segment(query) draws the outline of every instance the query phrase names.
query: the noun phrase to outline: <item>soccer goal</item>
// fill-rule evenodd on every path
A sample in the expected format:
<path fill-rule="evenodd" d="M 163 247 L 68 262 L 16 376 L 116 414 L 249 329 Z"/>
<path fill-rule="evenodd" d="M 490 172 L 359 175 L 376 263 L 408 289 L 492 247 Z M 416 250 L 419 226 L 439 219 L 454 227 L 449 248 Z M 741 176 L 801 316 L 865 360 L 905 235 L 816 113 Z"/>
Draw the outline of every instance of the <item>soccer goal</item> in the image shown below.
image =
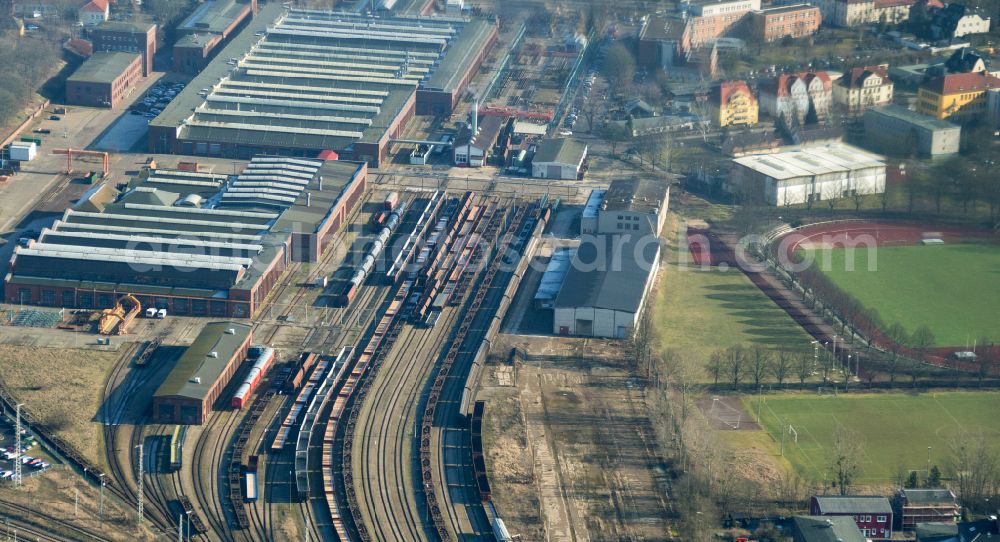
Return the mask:
<path fill-rule="evenodd" d="M 793 442 L 797 444 L 798 438 L 797 430 L 790 424 L 789 424 L 787 428 L 787 431 Z"/>
<path fill-rule="evenodd" d="M 712 404 L 709 410 L 709 415 L 717 420 L 722 424 L 731 429 L 735 430 L 739 430 L 742 420 L 742 411 L 729 405 L 718 396 L 713 396 L 712 400 Z"/>
<path fill-rule="evenodd" d="M 820 397 L 837 397 L 837 386 L 819 386 L 817 391 Z"/>

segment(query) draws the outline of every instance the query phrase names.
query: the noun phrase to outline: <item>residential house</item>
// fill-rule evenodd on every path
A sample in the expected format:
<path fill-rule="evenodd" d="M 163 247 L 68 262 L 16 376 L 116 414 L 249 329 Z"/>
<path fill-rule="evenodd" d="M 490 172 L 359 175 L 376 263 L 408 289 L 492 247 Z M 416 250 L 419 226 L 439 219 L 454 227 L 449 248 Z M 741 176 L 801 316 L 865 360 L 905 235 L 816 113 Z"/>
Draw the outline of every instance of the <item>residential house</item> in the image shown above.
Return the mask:
<path fill-rule="evenodd" d="M 110 15 L 110 11 L 109 0 L 91 0 L 78 9 L 78 16 L 80 24 L 86 27 L 90 27 L 98 25 L 108 20 Z"/>
<path fill-rule="evenodd" d="M 949 119 L 961 123 L 985 117 L 989 114 L 988 90 L 1000 88 L 1000 78 L 981 72 L 979 73 L 964 73 L 950 74 L 935 78 L 921 85 L 918 91 L 917 111 L 939 119 Z"/>
<path fill-rule="evenodd" d="M 893 98 L 893 81 L 888 77 L 888 65 L 877 65 L 873 66 L 856 67 L 846 71 L 833 85 L 833 96 L 834 102 L 844 107 L 849 115 L 861 114 L 867 107 L 885 105 L 891 103 Z"/>
<path fill-rule="evenodd" d="M 875 539 L 891 539 L 893 523 L 893 510 L 887 498 L 872 496 L 813 496 L 810 502 L 810 514 L 815 516 L 834 517 L 848 517 L 852 518 L 865 537 Z"/>
<path fill-rule="evenodd" d="M 954 493 L 947 489 L 900 489 L 895 496 L 893 502 L 895 512 L 900 522 L 900 529 L 904 531 L 910 531 L 915 530 L 918 524 L 927 523 L 941 524 L 945 523 L 954 525 L 961 517 L 961 508 Z"/>
<path fill-rule="evenodd" d="M 794 542 L 866 542 L 866 539 L 857 526 L 849 517 L 794 516 L 792 534 Z"/>
<path fill-rule="evenodd" d="M 784 117 L 787 119 L 796 118 L 800 124 L 811 118 L 816 121 L 822 121 L 828 118 L 832 101 L 833 84 L 827 72 L 801 72 L 794 74 L 783 74 L 762 84 L 759 93 L 760 107 L 763 111 L 776 118 Z"/>
<path fill-rule="evenodd" d="M 944 67 L 948 73 L 977 73 L 987 71 L 989 67 L 989 59 L 977 50 L 971 47 L 962 47 L 954 52 L 944 63 Z"/>
<path fill-rule="evenodd" d="M 709 105 L 711 112 L 711 117 L 714 124 L 719 127 L 724 127 L 734 125 L 742 125 L 747 126 L 756 124 L 758 120 L 758 101 L 751 90 L 743 80 L 731 80 L 722 82 L 711 90 L 709 94 Z"/>
<path fill-rule="evenodd" d="M 795 4 L 793 5 L 777 6 L 751 12 L 753 36 L 758 40 L 766 42 L 771 42 L 788 37 L 793 38 L 799 38 L 812 35 L 819 29 L 822 19 L 820 8 L 807 4 Z"/>
<path fill-rule="evenodd" d="M 948 40 L 972 34 L 987 33 L 990 29 L 990 17 L 980 11 L 968 8 L 963 4 L 951 3 L 944 8 L 933 11 L 929 29 L 930 38 L 936 40 Z"/>

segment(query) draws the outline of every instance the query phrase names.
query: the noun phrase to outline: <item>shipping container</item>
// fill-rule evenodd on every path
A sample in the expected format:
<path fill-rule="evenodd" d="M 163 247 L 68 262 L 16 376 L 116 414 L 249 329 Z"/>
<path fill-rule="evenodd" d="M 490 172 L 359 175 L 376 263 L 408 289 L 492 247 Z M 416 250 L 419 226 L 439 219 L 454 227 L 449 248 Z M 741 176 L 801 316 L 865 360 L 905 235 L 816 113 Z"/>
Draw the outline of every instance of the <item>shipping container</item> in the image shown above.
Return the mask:
<path fill-rule="evenodd" d="M 36 157 L 37 149 L 36 143 L 32 142 L 16 142 L 10 145 L 10 159 L 20 161 L 31 161 Z"/>

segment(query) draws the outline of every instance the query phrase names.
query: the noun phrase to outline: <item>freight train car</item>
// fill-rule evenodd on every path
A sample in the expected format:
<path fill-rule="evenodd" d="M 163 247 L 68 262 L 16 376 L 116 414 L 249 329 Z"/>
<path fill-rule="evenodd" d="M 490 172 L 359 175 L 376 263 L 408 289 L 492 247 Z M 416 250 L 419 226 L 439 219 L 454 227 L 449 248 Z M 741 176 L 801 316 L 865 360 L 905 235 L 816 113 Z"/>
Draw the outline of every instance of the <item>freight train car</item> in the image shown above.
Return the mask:
<path fill-rule="evenodd" d="M 374 269 L 378 258 L 389 241 L 390 237 L 400 223 L 407 204 L 403 202 L 397 205 L 394 210 L 387 215 L 384 225 L 367 251 L 360 264 L 338 298 L 338 302 L 343 306 L 349 305 L 364 281 Z"/>
<path fill-rule="evenodd" d="M 252 367 L 232 398 L 231 406 L 236 409 L 241 409 L 246 403 L 250 395 L 269 368 L 275 357 L 275 350 L 272 348 L 262 348 Z"/>
<path fill-rule="evenodd" d="M 383 206 L 384 210 L 390 212 L 394 210 L 399 201 L 399 193 L 394 191 L 388 194 L 383 202 Z"/>
<path fill-rule="evenodd" d="M 244 502 L 251 503 L 255 502 L 258 499 L 257 472 L 245 472 L 245 481 Z"/>

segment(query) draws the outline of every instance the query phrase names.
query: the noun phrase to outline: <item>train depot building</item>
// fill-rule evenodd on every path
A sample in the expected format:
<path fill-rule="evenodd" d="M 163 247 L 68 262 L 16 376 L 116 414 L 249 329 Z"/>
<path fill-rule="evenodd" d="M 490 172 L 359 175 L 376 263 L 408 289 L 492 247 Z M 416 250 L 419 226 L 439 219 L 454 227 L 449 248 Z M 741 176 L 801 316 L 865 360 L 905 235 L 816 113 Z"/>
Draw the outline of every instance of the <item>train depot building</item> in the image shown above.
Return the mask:
<path fill-rule="evenodd" d="M 386 159 L 390 140 L 399 137 L 414 114 L 449 116 L 499 35 L 496 20 L 437 17 L 372 17 L 344 12 L 325 12 L 283 8 L 279 3 L 269 3 L 150 124 L 148 136 L 151 152 L 242 158 L 263 154 L 314 158 L 326 150 L 336 151 L 342 158 L 366 162 L 375 167 Z"/>
<path fill-rule="evenodd" d="M 154 394 L 152 403 L 154 423 L 203 425 L 216 401 L 246 358 L 252 339 L 251 325 L 232 322 L 214 322 L 206 325 L 193 342 L 184 352 L 172 370 Z"/>
<path fill-rule="evenodd" d="M 236 175 L 166 169 L 143 169 L 121 193 L 109 185 L 96 186 L 26 247 L 16 247 L 5 282 L 5 296 L 8 303 L 90 309 L 110 308 L 121 295 L 132 294 L 146 307 L 155 307 L 176 315 L 246 318 L 252 317 L 290 262 L 316 262 L 331 243 L 366 190 L 367 167 L 364 163 L 257 156 Z"/>

